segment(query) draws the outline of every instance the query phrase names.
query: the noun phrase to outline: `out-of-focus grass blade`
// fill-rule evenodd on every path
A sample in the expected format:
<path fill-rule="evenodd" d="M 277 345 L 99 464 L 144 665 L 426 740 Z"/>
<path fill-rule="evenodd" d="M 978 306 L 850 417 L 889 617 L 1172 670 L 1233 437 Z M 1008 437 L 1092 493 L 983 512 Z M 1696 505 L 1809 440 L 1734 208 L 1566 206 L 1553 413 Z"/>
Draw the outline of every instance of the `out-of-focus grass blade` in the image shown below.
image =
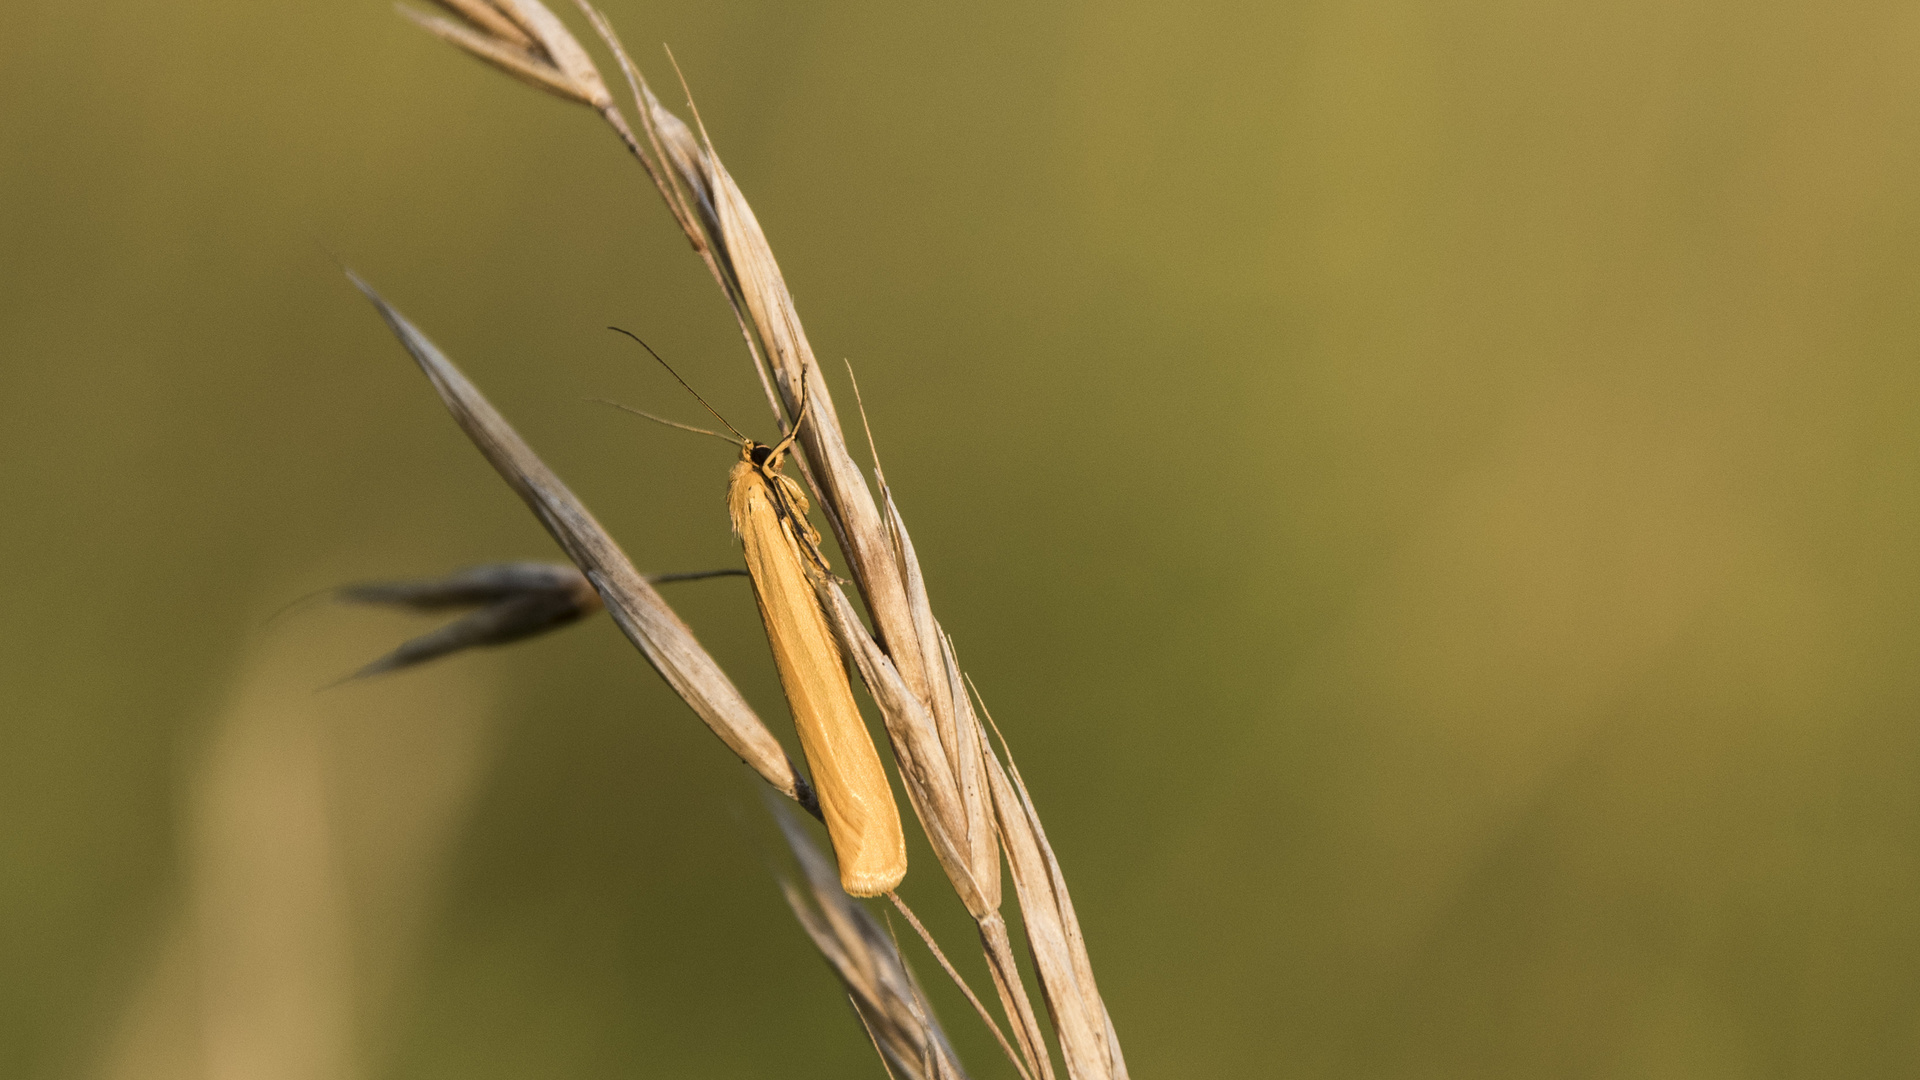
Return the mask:
<path fill-rule="evenodd" d="M 478 606 L 479 610 L 410 641 L 352 674 L 351 679 L 399 670 L 473 647 L 507 644 L 566 626 L 601 608 L 603 601 L 583 573 L 570 564 L 510 563 L 469 568 L 443 578 L 414 581 L 361 583 L 340 588 L 337 594 L 343 600 L 429 611 Z"/>
<path fill-rule="evenodd" d="M 339 588 L 334 595 L 349 602 L 404 607 L 420 611 L 432 611 L 482 605 L 536 593 L 576 597 L 584 612 L 599 608 L 600 601 L 589 580 L 571 564 L 516 562 L 469 567 L 440 578 L 387 582 L 356 583 Z"/>

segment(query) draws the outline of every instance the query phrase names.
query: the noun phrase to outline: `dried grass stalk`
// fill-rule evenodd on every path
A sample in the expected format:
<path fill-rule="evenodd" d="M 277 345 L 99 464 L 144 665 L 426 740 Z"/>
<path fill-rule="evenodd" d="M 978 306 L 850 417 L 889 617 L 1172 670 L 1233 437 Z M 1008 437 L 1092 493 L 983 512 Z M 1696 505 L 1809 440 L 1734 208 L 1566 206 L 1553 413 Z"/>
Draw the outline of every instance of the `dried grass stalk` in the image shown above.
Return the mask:
<path fill-rule="evenodd" d="M 626 73 L 646 143 L 637 142 L 618 109 L 601 110 L 646 167 L 668 205 L 721 286 L 740 325 L 777 417 L 796 418 L 804 400 L 814 420 L 802 429 L 800 439 L 803 472 L 820 499 L 883 641 L 907 647 L 915 641 L 904 585 L 872 494 L 848 451 L 835 408 L 767 240 L 748 203 L 706 140 L 663 107 L 605 20 L 586 0 L 577 0 Z M 927 695 L 927 676 L 917 658 L 895 659 L 916 696 Z"/>
<path fill-rule="evenodd" d="M 662 106 L 602 16 L 579 0 L 627 75 L 651 154 L 636 148 L 666 201 L 727 295 L 777 415 L 796 416 L 803 400 L 814 418 L 800 433 L 802 467 L 843 550 L 875 626 L 871 634 L 841 598 L 823 594 L 822 603 L 880 706 L 910 799 L 951 882 L 978 925 L 999 992 L 1033 1072 L 1050 1079 L 1052 1070 L 999 913 L 999 861 L 975 747 L 962 747 L 954 686 L 959 680 L 957 664 L 950 666 L 907 532 L 882 484 L 890 510 L 884 518 L 847 448 L 831 398 L 767 240 L 754 214 L 710 144 Z"/>
<path fill-rule="evenodd" d="M 951 642 L 933 615 L 924 578 L 904 522 L 876 464 L 879 501 L 851 457 L 830 394 L 763 229 L 707 137 L 664 108 L 603 16 L 585 0 L 576 1 L 623 69 L 637 113 L 637 130 L 616 105 L 589 92 L 599 81 L 565 68 L 570 84 L 589 91 L 566 94 L 598 111 L 644 168 L 696 251 L 720 285 L 735 317 L 774 414 L 790 428 L 804 406 L 811 414 L 799 437 L 799 465 L 842 549 L 873 624 L 870 631 L 835 581 L 816 580 L 815 592 L 841 647 L 859 671 L 879 707 L 905 788 L 946 876 L 977 925 L 987 962 L 1028 1074 L 1051 1080 L 1054 1065 L 1018 969 L 1001 909 L 1000 856 L 1007 853 L 1035 961 L 1068 1074 L 1074 1080 L 1125 1078 L 1125 1064 L 1095 983 L 1065 883 L 1017 774 L 1010 778 L 987 744 Z M 554 45 L 557 21 L 538 20 L 540 34 L 515 17 L 562 71 Z M 486 52 L 463 37 L 442 36 L 492 62 L 506 39 L 491 37 Z M 506 13 L 539 8 L 538 0 L 496 0 Z"/>

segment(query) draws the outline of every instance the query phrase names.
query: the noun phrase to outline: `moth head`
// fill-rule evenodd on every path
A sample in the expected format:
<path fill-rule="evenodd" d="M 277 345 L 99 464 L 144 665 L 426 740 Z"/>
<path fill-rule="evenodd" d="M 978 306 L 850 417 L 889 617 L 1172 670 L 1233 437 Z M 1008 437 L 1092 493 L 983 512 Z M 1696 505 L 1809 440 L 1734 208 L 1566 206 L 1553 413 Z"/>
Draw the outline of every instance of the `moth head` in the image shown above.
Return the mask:
<path fill-rule="evenodd" d="M 775 446 L 745 439 L 742 443 L 742 458 L 758 467 L 774 469 L 779 468 L 779 460 L 782 455 Z"/>

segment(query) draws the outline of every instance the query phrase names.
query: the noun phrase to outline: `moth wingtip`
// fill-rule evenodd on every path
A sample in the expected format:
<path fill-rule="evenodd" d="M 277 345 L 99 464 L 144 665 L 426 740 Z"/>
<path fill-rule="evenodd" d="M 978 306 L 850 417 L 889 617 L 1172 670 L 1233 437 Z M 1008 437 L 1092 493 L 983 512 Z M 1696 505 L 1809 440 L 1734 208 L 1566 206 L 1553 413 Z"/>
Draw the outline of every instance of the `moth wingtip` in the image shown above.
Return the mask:
<path fill-rule="evenodd" d="M 904 849 L 896 857 L 881 865 L 857 866 L 841 863 L 840 874 L 842 888 L 848 895 L 859 897 L 872 897 L 884 895 L 894 890 L 904 878 L 907 869 Z"/>

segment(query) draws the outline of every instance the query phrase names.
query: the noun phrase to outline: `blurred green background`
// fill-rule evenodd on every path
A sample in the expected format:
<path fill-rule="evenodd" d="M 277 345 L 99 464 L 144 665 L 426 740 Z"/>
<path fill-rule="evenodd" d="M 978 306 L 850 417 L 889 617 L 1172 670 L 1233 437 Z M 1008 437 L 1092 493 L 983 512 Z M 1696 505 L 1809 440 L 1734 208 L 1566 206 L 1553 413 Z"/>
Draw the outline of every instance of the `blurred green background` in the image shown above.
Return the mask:
<path fill-rule="evenodd" d="M 672 45 L 720 150 L 768 229 L 822 360 L 852 359 L 939 612 L 1015 748 L 1064 864 L 1128 1059 L 1137 1077 L 1907 1077 L 1920 1059 L 1920 175 L 1920 14 L 1900 2 L 858 4 L 607 0 L 608 12 L 658 81 Z M 603 396 L 698 421 L 697 407 L 604 325 L 640 331 L 742 426 L 772 430 L 724 304 L 640 175 L 589 115 L 490 72 L 395 18 L 386 5 L 12 1 L 0 58 L 0 553 L 13 570 L 0 638 L 0 1075 L 28 1080 L 880 1076 L 878 1063 L 772 885 L 780 861 L 750 778 L 606 623 L 317 696 L 312 689 L 423 628 L 415 619 L 284 603 L 334 584 L 554 551 L 455 429 L 332 258 L 362 271 L 463 365 L 651 570 L 727 565 L 723 448 L 585 402 Z M 742 584 L 678 585 L 670 596 L 783 737 L 786 715 Z M 922 848 L 905 891 L 962 955 L 969 937 Z M 952 992 L 933 990 L 974 1074 L 1012 1075 Z"/>

